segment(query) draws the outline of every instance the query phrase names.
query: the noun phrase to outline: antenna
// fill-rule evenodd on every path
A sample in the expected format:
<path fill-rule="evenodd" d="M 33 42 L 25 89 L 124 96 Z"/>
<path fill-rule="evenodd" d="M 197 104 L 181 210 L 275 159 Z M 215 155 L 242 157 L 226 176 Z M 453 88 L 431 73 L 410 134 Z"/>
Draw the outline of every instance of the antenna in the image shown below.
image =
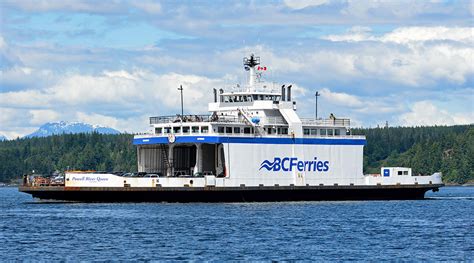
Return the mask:
<path fill-rule="evenodd" d="M 249 71 L 249 89 L 254 86 L 256 76 L 255 71 L 255 66 L 260 65 L 260 57 L 257 57 L 253 54 L 251 54 L 250 57 L 244 57 L 243 60 L 244 67 L 246 71 Z"/>
<path fill-rule="evenodd" d="M 178 87 L 178 89 L 181 93 L 181 124 L 183 121 L 184 110 L 183 107 L 183 88 L 181 84 L 179 89 Z"/>
<path fill-rule="evenodd" d="M 317 121 L 318 117 L 318 97 L 322 95 L 317 91 L 316 90 L 315 97 L 315 118 Z"/>

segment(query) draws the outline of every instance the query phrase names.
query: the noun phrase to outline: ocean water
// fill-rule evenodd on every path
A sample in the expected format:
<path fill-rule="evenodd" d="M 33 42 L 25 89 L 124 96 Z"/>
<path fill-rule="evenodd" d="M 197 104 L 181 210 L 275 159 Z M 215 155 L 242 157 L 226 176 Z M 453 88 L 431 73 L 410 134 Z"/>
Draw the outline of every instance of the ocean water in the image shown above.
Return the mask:
<path fill-rule="evenodd" d="M 21 260 L 200 260 L 323 260 L 340 261 L 357 260 L 361 261 L 398 260 L 474 260 L 474 187 L 443 187 L 436 193 L 428 192 L 428 200 L 401 201 L 304 202 L 215 204 L 200 203 L 190 204 L 147 203 L 129 204 L 73 203 L 52 203 L 35 201 L 28 195 L 20 192 L 15 188 L 0 188 L 0 261 Z"/>

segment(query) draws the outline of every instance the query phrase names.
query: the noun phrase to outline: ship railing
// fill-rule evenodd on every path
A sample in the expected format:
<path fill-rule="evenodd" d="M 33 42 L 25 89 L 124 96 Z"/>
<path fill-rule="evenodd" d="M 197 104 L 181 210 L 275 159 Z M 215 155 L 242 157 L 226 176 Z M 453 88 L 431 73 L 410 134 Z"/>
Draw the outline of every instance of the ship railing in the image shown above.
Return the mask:
<path fill-rule="evenodd" d="M 224 93 L 235 93 L 250 92 L 248 91 L 255 92 L 266 92 L 273 93 L 276 95 L 280 95 L 281 93 L 280 84 L 275 82 L 269 82 L 263 81 L 261 82 L 255 82 L 253 86 L 245 85 L 224 85 L 223 89 Z"/>
<path fill-rule="evenodd" d="M 280 138 L 289 138 L 289 137 L 293 138 L 292 134 L 273 134 L 269 135 L 265 134 L 264 135 L 260 135 L 253 133 L 241 133 L 237 134 L 233 133 L 232 134 L 215 132 L 216 133 L 204 133 L 194 132 L 190 131 L 189 133 L 172 133 L 176 136 L 200 136 L 219 135 L 233 137 L 257 137 L 261 138 L 264 137 L 275 138 L 273 137 Z M 366 139 L 365 135 L 303 135 L 303 138 L 315 138 L 336 139 Z M 141 134 L 135 138 L 141 139 L 146 138 L 152 138 L 158 136 L 166 136 L 169 134 L 160 134 L 149 133 L 145 134 Z"/>
<path fill-rule="evenodd" d="M 244 120 L 235 116 L 219 115 L 182 115 L 184 116 L 178 115 L 174 115 L 172 116 L 162 116 L 150 117 L 150 124 L 176 123 L 184 122 L 207 122 L 228 123 L 244 123 Z"/>
<path fill-rule="evenodd" d="M 350 119 L 337 118 L 331 119 L 325 119 L 305 118 L 301 118 L 302 124 L 305 125 L 327 126 L 329 126 L 349 127 L 350 125 Z"/>
<path fill-rule="evenodd" d="M 210 115 L 182 115 L 184 116 L 178 115 L 172 115 L 168 116 L 162 116 L 150 117 L 150 124 L 169 123 L 178 123 L 182 121 L 185 122 L 209 122 L 210 118 Z"/>
<path fill-rule="evenodd" d="M 266 125 L 272 125 L 276 124 L 279 125 L 283 124 L 287 124 L 287 123 L 283 117 L 279 116 L 273 116 L 271 117 L 266 117 L 262 118 L 262 123 Z"/>

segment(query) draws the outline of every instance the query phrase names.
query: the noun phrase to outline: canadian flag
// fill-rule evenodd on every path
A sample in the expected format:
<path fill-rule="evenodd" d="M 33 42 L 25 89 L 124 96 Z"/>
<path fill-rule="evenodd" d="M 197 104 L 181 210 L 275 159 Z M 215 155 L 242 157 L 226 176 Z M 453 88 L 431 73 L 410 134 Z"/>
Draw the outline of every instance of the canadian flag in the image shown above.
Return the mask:
<path fill-rule="evenodd" d="M 258 70 L 266 71 L 267 69 L 267 68 L 265 65 L 264 67 L 258 66 L 257 69 Z"/>

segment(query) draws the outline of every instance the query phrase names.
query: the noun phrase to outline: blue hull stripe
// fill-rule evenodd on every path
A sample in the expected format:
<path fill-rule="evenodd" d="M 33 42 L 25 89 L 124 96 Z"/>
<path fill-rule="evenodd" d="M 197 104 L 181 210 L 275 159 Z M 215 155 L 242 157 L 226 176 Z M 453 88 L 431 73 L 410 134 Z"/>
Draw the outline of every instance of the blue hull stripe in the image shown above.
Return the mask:
<path fill-rule="evenodd" d="M 234 137 L 212 136 L 176 136 L 175 143 L 207 143 L 211 144 L 222 143 L 237 143 L 260 144 L 305 144 L 328 145 L 366 145 L 366 139 L 337 139 L 315 138 L 270 138 L 248 137 Z M 152 137 L 150 138 L 134 138 L 133 143 L 135 145 L 166 144 L 168 144 L 168 137 Z"/>

